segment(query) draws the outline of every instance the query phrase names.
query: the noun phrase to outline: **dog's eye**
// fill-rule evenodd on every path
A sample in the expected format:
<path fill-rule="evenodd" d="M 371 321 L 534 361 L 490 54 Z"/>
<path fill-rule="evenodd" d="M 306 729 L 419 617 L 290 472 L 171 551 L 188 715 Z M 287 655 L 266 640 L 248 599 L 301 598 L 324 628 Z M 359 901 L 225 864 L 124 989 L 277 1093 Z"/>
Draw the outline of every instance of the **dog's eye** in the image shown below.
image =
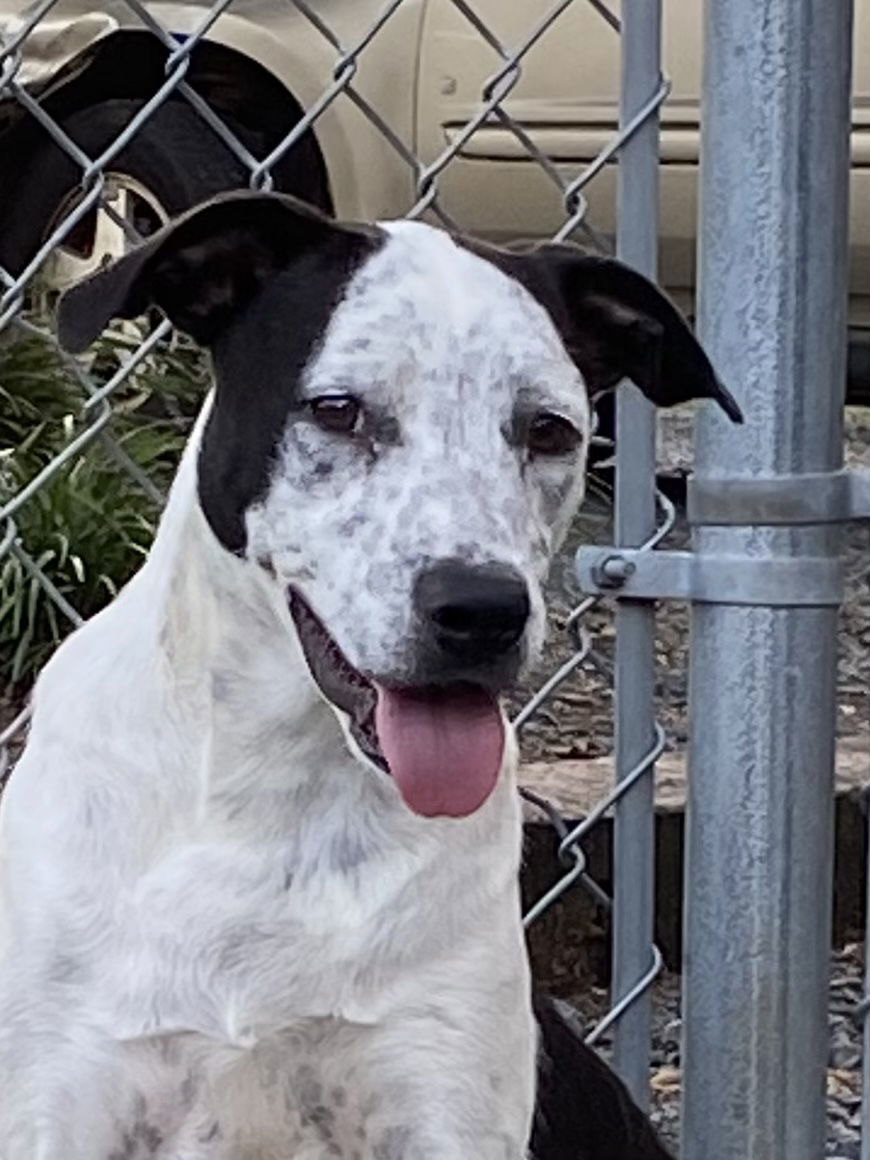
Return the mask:
<path fill-rule="evenodd" d="M 317 424 L 326 431 L 341 434 L 354 434 L 358 429 L 362 412 L 361 404 L 350 395 L 330 395 L 312 399 L 309 405 L 312 416 Z"/>
<path fill-rule="evenodd" d="M 550 456 L 565 455 L 575 451 L 581 440 L 581 435 L 567 419 L 552 413 L 540 413 L 529 424 L 526 439 L 527 448 L 533 455 Z"/>

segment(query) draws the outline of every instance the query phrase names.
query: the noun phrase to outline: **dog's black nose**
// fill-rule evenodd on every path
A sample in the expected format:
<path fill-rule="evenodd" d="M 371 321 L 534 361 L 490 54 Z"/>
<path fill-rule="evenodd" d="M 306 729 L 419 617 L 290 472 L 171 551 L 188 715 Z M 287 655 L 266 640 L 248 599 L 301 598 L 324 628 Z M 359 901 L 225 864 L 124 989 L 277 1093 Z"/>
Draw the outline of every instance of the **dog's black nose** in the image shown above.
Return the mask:
<path fill-rule="evenodd" d="M 470 566 L 457 561 L 444 561 L 422 573 L 416 583 L 414 598 L 417 613 L 429 627 L 438 648 L 456 660 L 466 664 L 480 665 L 501 656 L 518 643 L 530 615 L 530 600 L 525 579 L 511 568 L 499 565 Z"/>

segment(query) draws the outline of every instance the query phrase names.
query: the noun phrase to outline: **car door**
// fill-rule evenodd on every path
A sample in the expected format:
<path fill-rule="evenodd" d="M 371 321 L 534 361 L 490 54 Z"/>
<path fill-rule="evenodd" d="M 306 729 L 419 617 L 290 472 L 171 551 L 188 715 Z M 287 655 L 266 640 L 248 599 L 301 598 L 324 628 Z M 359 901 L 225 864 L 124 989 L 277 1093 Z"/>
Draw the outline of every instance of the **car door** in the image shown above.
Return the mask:
<path fill-rule="evenodd" d="M 449 0 L 430 0 L 422 44 L 418 132 L 420 151 L 428 162 L 452 148 L 458 153 L 439 177 L 439 203 L 463 227 L 493 240 L 549 238 L 566 219 L 562 191 L 508 125 L 491 116 L 469 136 L 466 125 L 482 111 L 482 86 L 504 65 L 497 46 L 513 51 L 525 42 L 554 9 L 553 0 L 477 0 L 472 9 L 492 40 Z M 503 105 L 531 145 L 551 159 L 561 178 L 571 180 L 592 163 L 612 137 L 618 125 L 620 48 L 618 32 L 593 0 L 574 0 L 549 24 L 522 59 L 520 76 Z M 694 282 L 702 47 L 702 5 L 699 0 L 669 0 L 663 6 L 663 66 L 673 88 L 661 112 L 660 254 L 662 279 L 688 308 Z M 852 292 L 860 300 L 870 292 L 870 0 L 857 0 L 855 39 L 855 90 L 852 189 Z M 609 163 L 583 191 L 588 201 L 588 223 L 604 236 L 612 236 L 615 223 L 615 166 Z M 608 0 L 608 9 L 618 21 L 620 0 Z"/>

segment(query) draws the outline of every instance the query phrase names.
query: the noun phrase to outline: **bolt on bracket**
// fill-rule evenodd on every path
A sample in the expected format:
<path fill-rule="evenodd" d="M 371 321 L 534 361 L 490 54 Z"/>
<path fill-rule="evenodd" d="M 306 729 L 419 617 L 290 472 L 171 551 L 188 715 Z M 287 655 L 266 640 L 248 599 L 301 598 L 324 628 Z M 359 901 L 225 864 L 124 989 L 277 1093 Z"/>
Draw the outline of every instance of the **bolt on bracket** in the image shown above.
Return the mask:
<path fill-rule="evenodd" d="M 585 593 L 638 601 L 679 600 L 701 603 L 787 607 L 814 607 L 837 606 L 842 602 L 844 590 L 842 561 L 835 557 L 784 557 L 748 558 L 744 556 L 702 555 L 684 551 L 663 551 L 610 547 L 581 547 L 575 556 L 575 572 L 581 588 Z"/>

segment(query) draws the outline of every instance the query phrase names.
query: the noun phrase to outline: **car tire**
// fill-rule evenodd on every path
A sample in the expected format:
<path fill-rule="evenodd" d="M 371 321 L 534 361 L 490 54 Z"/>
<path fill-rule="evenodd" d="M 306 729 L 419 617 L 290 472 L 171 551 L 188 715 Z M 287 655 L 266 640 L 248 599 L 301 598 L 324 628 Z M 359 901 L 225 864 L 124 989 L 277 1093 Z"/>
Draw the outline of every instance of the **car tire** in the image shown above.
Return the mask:
<path fill-rule="evenodd" d="M 188 103 L 172 99 L 152 112 L 131 140 L 107 166 L 108 171 L 129 178 L 147 190 L 166 215 L 171 217 L 222 191 L 248 185 L 249 171 Z M 0 262 L 13 276 L 21 272 L 36 254 L 65 205 L 71 205 L 81 181 L 81 169 L 57 143 L 47 137 L 30 156 L 15 184 L 0 223 Z M 91 159 L 100 155 L 119 135 L 145 103 L 140 100 L 111 100 L 74 112 L 60 122 L 64 131 Z M 305 197 L 305 174 L 299 173 L 299 195 Z"/>

